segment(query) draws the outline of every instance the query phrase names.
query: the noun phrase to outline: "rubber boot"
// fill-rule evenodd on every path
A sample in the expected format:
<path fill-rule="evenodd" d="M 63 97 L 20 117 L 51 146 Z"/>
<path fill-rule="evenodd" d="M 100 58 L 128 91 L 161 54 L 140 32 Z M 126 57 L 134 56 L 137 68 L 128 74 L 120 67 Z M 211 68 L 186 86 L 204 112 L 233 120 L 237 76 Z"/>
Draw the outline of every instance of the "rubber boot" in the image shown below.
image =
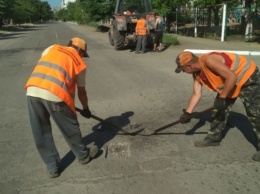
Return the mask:
<path fill-rule="evenodd" d="M 215 146 L 219 146 L 220 144 L 220 140 L 215 140 L 207 136 L 207 138 L 206 136 L 203 140 L 199 141 L 195 141 L 194 144 L 194 146 L 198 147 L 202 147 Z"/>
<path fill-rule="evenodd" d="M 258 144 L 258 151 L 253 155 L 252 159 L 256 161 L 260 162 L 260 141 Z"/>

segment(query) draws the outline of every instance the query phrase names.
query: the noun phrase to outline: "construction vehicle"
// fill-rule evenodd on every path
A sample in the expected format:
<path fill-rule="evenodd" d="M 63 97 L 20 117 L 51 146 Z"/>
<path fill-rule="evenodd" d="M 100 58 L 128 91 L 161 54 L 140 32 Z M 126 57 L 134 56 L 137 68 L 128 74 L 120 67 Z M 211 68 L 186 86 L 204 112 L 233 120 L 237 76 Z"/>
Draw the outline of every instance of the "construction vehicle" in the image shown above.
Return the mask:
<path fill-rule="evenodd" d="M 110 45 L 114 47 L 116 50 L 121 50 L 131 45 L 135 45 L 137 40 L 136 36 L 135 31 L 136 24 L 138 19 L 140 19 L 142 15 L 145 15 L 148 23 L 148 28 L 150 29 L 150 33 L 147 37 L 147 47 L 152 48 L 153 46 L 153 41 L 155 25 L 155 19 L 154 14 L 152 11 L 152 5 L 151 0 L 116 0 L 115 10 L 113 14 L 113 19 L 108 34 Z"/>

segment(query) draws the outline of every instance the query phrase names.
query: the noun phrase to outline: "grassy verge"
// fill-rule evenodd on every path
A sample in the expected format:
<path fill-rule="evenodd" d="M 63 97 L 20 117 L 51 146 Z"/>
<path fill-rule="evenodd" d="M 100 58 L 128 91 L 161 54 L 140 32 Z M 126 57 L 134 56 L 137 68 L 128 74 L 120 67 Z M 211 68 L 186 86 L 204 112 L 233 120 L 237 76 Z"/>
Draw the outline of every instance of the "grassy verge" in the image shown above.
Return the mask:
<path fill-rule="evenodd" d="M 174 35 L 169 35 L 164 33 L 163 38 L 163 43 L 169 45 L 179 45 L 180 44 L 177 38 L 178 37 L 172 36 Z"/>
<path fill-rule="evenodd" d="M 31 26 L 33 26 L 33 24 L 29 23 L 25 23 L 27 24 L 13 25 L 4 25 L 1 27 L 0 28 L 0 35 L 2 35 L 7 34 L 7 33 L 12 31 L 16 31 L 21 28 Z"/>
<path fill-rule="evenodd" d="M 97 22 L 90 22 L 88 23 L 87 24 L 87 25 L 93 27 L 97 28 L 99 25 Z"/>

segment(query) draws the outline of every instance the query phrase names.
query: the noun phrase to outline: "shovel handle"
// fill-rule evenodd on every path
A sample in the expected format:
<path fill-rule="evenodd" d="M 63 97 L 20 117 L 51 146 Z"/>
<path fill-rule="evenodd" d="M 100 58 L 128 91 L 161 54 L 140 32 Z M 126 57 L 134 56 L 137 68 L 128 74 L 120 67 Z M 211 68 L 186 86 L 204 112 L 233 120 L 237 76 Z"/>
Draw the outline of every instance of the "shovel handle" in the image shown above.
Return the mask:
<path fill-rule="evenodd" d="M 159 128 L 153 131 L 151 134 L 154 134 L 167 128 L 175 125 L 180 123 L 181 122 L 180 119 L 178 120 L 173 122 L 165 126 Z M 205 113 L 206 112 L 214 110 L 214 107 L 210 107 L 210 108 L 204 110 L 200 112 L 194 113 L 192 114 L 190 118 L 191 118 L 191 119 L 201 115 Z"/>
<path fill-rule="evenodd" d="M 125 133 L 130 134 L 130 133 L 121 128 L 116 125 L 114 125 L 114 124 L 104 120 L 105 119 L 102 119 L 92 114 L 91 113 L 91 118 L 92 118 L 98 121 L 114 128 Z M 75 106 L 76 111 L 81 112 L 82 110 L 76 107 Z"/>

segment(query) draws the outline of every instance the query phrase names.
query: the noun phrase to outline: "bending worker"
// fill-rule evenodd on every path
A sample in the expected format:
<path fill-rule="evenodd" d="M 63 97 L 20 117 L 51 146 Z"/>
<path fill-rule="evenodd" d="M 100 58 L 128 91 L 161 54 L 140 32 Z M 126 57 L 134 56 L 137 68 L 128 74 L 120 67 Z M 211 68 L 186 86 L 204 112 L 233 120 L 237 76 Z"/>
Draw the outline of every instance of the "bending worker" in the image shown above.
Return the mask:
<path fill-rule="evenodd" d="M 257 139 L 258 151 L 253 155 L 253 159 L 260 162 L 260 85 L 260 75 L 255 63 L 240 55 L 228 53 L 218 53 L 214 52 L 205 54 L 200 56 L 197 56 L 190 52 L 181 52 L 176 59 L 177 67 L 175 71 L 177 73 L 184 72 L 192 75 L 194 79 L 193 91 L 185 113 L 180 118 L 181 123 L 186 123 L 191 120 L 190 116 L 196 106 L 200 100 L 202 95 L 202 86 L 204 86 L 211 91 L 218 93 L 215 99 L 212 115 L 213 119 L 210 126 L 210 129 L 206 137 L 201 141 L 195 141 L 195 147 L 219 146 L 222 139 L 222 132 L 225 127 L 228 116 L 232 106 L 238 97 L 240 97 L 246 110 L 247 115 L 249 120 L 253 126 Z"/>
<path fill-rule="evenodd" d="M 60 176 L 60 157 L 54 142 L 52 134 L 52 128 L 50 120 L 50 116 L 54 120 L 71 149 L 74 154 L 81 164 L 88 163 L 96 154 L 98 151 L 94 144 L 92 147 L 88 148 L 82 143 L 82 137 L 77 118 L 75 107 L 75 88 L 77 84 L 78 97 L 83 107 L 82 116 L 89 118 L 91 117 L 91 113 L 89 109 L 87 95 L 85 87 L 85 75 L 87 66 L 82 58 L 85 57 L 89 57 L 87 50 L 87 46 L 84 40 L 76 37 L 70 40 L 68 46 L 63 46 L 55 44 L 47 48 L 43 53 L 25 86 L 27 90 L 27 98 L 30 121 L 34 139 L 37 149 L 49 172 L 50 177 L 53 178 Z"/>
<path fill-rule="evenodd" d="M 159 46 L 158 51 L 162 51 L 163 47 L 162 43 L 163 39 L 163 32 L 164 26 L 164 22 L 163 18 L 159 15 L 157 14 L 159 13 L 155 13 L 155 19 L 156 17 L 155 26 L 155 35 L 154 42 L 153 51 L 156 51 L 157 47 L 158 46 Z"/>

